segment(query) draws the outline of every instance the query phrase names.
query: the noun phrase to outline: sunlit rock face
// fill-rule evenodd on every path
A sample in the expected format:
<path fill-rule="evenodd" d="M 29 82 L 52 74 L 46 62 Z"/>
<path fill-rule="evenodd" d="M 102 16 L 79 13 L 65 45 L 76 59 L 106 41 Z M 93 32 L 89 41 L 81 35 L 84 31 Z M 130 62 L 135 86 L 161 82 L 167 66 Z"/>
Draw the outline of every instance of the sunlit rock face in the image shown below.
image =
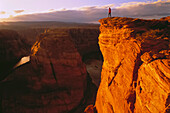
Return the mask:
<path fill-rule="evenodd" d="M 82 61 L 80 55 L 74 45 L 67 31 L 63 29 L 59 30 L 49 30 L 44 33 L 40 35 L 36 42 L 33 46 L 31 52 L 30 62 L 23 65 L 14 70 L 8 76 L 1 84 L 1 88 L 2 92 L 1 97 L 2 112 L 5 113 L 66 113 L 70 112 L 80 104 L 83 100 L 86 87 L 86 76 L 87 74 L 85 66 Z"/>
<path fill-rule="evenodd" d="M 162 20 L 169 21 L 170 23 L 170 16 L 166 17 L 164 17 L 159 20 Z"/>
<path fill-rule="evenodd" d="M 105 18 L 98 21 L 101 23 L 100 30 L 101 32 L 99 36 L 99 46 L 104 58 L 101 75 L 101 82 L 98 91 L 96 99 L 96 108 L 99 113 L 158 113 L 163 112 L 168 113 L 170 110 L 170 41 L 170 33 L 169 31 L 170 27 L 170 23 L 167 21 L 161 20 L 143 20 L 139 19 L 125 18 L 114 17 L 112 18 Z"/>

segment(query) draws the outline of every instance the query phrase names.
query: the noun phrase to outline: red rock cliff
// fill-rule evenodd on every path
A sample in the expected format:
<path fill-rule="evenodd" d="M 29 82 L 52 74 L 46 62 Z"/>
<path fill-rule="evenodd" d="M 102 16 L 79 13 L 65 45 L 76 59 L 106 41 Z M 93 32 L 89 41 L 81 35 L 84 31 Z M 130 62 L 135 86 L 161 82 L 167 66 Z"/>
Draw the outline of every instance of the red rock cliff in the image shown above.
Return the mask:
<path fill-rule="evenodd" d="M 54 29 L 40 35 L 37 41 L 33 46 L 32 51 L 33 55 L 31 57 L 31 61 L 28 63 L 14 70 L 10 73 L 8 73 L 8 77 L 4 80 L 0 82 L 1 96 L 1 112 L 6 113 L 67 113 L 75 108 L 82 102 L 84 97 L 84 93 L 86 89 L 86 76 L 87 74 L 85 66 L 81 59 L 81 57 L 74 45 L 67 31 L 63 29 L 57 30 Z M 11 50 L 12 48 L 14 52 L 20 52 L 21 48 L 14 49 L 13 47 L 18 47 L 17 45 L 11 46 Z M 1 43 L 8 41 L 3 35 L 0 39 L 1 40 L 5 39 Z M 6 53 L 7 56 L 10 55 Z"/>
<path fill-rule="evenodd" d="M 170 24 L 168 21 L 160 20 L 143 20 L 139 19 L 125 18 L 114 17 L 112 18 L 106 18 L 99 21 L 101 23 L 100 30 L 99 41 L 100 49 L 103 55 L 104 59 L 101 75 L 101 82 L 98 91 L 96 99 L 96 106 L 98 113 L 158 113 L 163 112 L 168 113 L 170 110 L 170 41 L 170 34 L 169 30 L 170 28 Z"/>

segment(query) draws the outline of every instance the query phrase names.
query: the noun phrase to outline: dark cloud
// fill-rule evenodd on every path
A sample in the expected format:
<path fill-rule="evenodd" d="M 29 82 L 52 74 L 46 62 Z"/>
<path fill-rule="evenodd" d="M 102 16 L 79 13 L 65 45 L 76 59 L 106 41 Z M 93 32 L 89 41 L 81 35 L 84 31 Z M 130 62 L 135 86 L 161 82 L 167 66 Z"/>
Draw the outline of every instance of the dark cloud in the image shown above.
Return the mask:
<path fill-rule="evenodd" d="M 0 14 L 6 14 L 6 12 L 5 11 L 1 11 Z"/>
<path fill-rule="evenodd" d="M 11 20 L 22 21 L 55 21 L 74 22 L 97 22 L 99 19 L 107 17 L 108 9 L 108 7 L 112 6 L 114 5 L 106 5 L 108 6 L 97 7 L 98 6 L 90 7 L 84 7 L 77 10 L 64 10 L 46 13 L 41 13 L 25 15 L 18 16 L 11 18 Z M 125 4 L 117 8 L 112 8 L 112 16 L 129 17 L 139 18 L 150 19 L 155 19 L 163 17 L 170 16 L 170 0 L 166 0 L 168 1 L 159 1 L 152 3 L 146 3 L 142 2 L 130 3 Z"/>
<path fill-rule="evenodd" d="M 19 13 L 24 12 L 24 10 L 14 10 L 15 13 Z"/>

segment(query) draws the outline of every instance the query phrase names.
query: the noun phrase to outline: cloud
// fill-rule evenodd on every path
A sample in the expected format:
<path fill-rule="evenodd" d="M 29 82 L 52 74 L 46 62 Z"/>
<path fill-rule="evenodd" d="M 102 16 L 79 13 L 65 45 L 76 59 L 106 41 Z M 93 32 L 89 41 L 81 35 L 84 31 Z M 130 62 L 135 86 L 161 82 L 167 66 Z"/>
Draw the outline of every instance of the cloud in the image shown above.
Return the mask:
<path fill-rule="evenodd" d="M 108 11 L 108 7 L 112 7 L 112 12 L 112 16 L 129 17 L 138 18 L 151 19 L 155 19 L 163 17 L 170 16 L 170 0 L 158 0 L 160 1 L 152 2 L 131 2 L 124 4 L 123 4 L 119 7 L 113 7 L 115 5 L 111 4 L 104 6 L 100 6 L 84 7 L 77 9 L 73 10 L 69 10 L 51 11 L 45 13 L 41 13 L 22 15 L 13 17 L 7 20 L 16 21 L 54 21 L 73 22 L 97 22 L 99 19 L 107 17 Z"/>
<path fill-rule="evenodd" d="M 124 4 L 116 9 L 119 12 L 116 12 L 116 14 L 128 17 L 141 18 L 146 18 L 144 19 L 150 18 L 148 19 L 155 18 L 159 18 L 167 16 L 170 16 L 170 0 L 158 0 L 160 1 L 152 2 L 135 2 L 137 3 L 133 2 L 132 4 L 132 2 L 125 4 Z"/>
<path fill-rule="evenodd" d="M 6 12 L 5 11 L 1 11 L 0 14 L 6 14 Z"/>
<path fill-rule="evenodd" d="M 44 13 L 31 14 L 25 15 L 16 16 L 12 18 L 7 19 L 13 21 L 13 20 L 18 21 L 55 21 L 72 22 L 91 22 L 98 21 L 98 20 L 107 16 L 106 11 L 107 13 L 107 9 L 96 9 L 94 8 L 93 10 L 89 10 L 89 9 L 84 11 L 83 9 L 83 11 L 79 10 L 71 10 L 59 11 Z"/>
<path fill-rule="evenodd" d="M 109 4 L 107 5 L 101 7 L 104 8 L 114 7 L 114 4 Z"/>
<path fill-rule="evenodd" d="M 14 12 L 18 14 L 19 13 L 24 12 L 24 10 L 14 10 Z"/>

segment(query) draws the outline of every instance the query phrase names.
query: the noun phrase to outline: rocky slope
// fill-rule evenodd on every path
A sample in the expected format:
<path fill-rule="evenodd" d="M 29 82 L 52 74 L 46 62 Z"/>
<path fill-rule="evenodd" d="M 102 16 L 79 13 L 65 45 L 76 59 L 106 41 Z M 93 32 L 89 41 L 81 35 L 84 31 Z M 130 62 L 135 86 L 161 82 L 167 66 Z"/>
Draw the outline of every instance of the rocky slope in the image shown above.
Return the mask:
<path fill-rule="evenodd" d="M 40 34 L 44 32 L 46 28 L 26 28 L 28 29 L 24 28 L 22 29 L 15 29 L 13 30 L 17 31 L 20 36 L 21 36 L 22 40 L 23 40 L 28 44 L 29 50 L 30 52 L 30 49 L 34 43 L 35 43 L 37 39 L 36 39 Z"/>
<path fill-rule="evenodd" d="M 49 30 L 44 33 L 40 35 L 38 39 L 32 48 L 31 61 L 15 69 L 11 72 L 7 74 L 8 76 L 2 78 L 0 83 L 1 97 L 1 112 L 6 113 L 66 113 L 72 111 L 82 102 L 84 98 L 87 85 L 86 77 L 87 75 L 85 65 L 82 61 L 81 57 L 74 45 L 74 44 L 71 38 L 68 34 L 68 32 L 63 29 L 59 30 Z M 15 54 L 17 54 L 16 59 L 18 59 L 12 66 L 21 59 L 22 56 L 26 56 L 27 54 L 21 52 L 23 48 L 19 46 L 18 41 L 19 40 L 15 40 L 10 43 L 8 50 L 12 49 Z M 7 34 L 14 31 L 8 31 L 8 33 L 4 33 L 6 35 L 0 38 L 2 47 L 1 50 L 3 50 L 5 45 L 8 40 L 12 40 L 11 37 L 19 38 L 14 35 L 9 35 L 9 39 L 5 38 Z M 10 53 L 4 53 L 3 58 L 10 55 Z M 1 58 L 1 62 L 5 61 Z M 11 57 L 16 55 L 11 54 Z M 10 68 L 5 69 L 9 70 Z M 14 61 L 12 57 L 12 61 Z"/>
<path fill-rule="evenodd" d="M 30 53 L 27 50 L 27 44 L 22 41 L 24 40 L 21 40 L 20 36 L 15 31 L 9 30 L 0 30 L 0 76 L 1 74 L 0 79 L 0 81 L 4 79 L 6 77 L 7 73 L 9 73 L 11 68 L 24 56 L 28 55 Z"/>
<path fill-rule="evenodd" d="M 104 59 L 101 76 L 101 82 L 98 91 L 95 105 L 98 113 L 161 113 L 166 113 L 170 112 L 170 33 L 169 31 L 170 27 L 170 23 L 165 20 L 143 20 L 139 19 L 125 18 L 114 17 L 112 18 L 105 18 L 98 21 L 101 23 L 100 30 L 99 41 L 100 49 L 103 55 Z"/>

